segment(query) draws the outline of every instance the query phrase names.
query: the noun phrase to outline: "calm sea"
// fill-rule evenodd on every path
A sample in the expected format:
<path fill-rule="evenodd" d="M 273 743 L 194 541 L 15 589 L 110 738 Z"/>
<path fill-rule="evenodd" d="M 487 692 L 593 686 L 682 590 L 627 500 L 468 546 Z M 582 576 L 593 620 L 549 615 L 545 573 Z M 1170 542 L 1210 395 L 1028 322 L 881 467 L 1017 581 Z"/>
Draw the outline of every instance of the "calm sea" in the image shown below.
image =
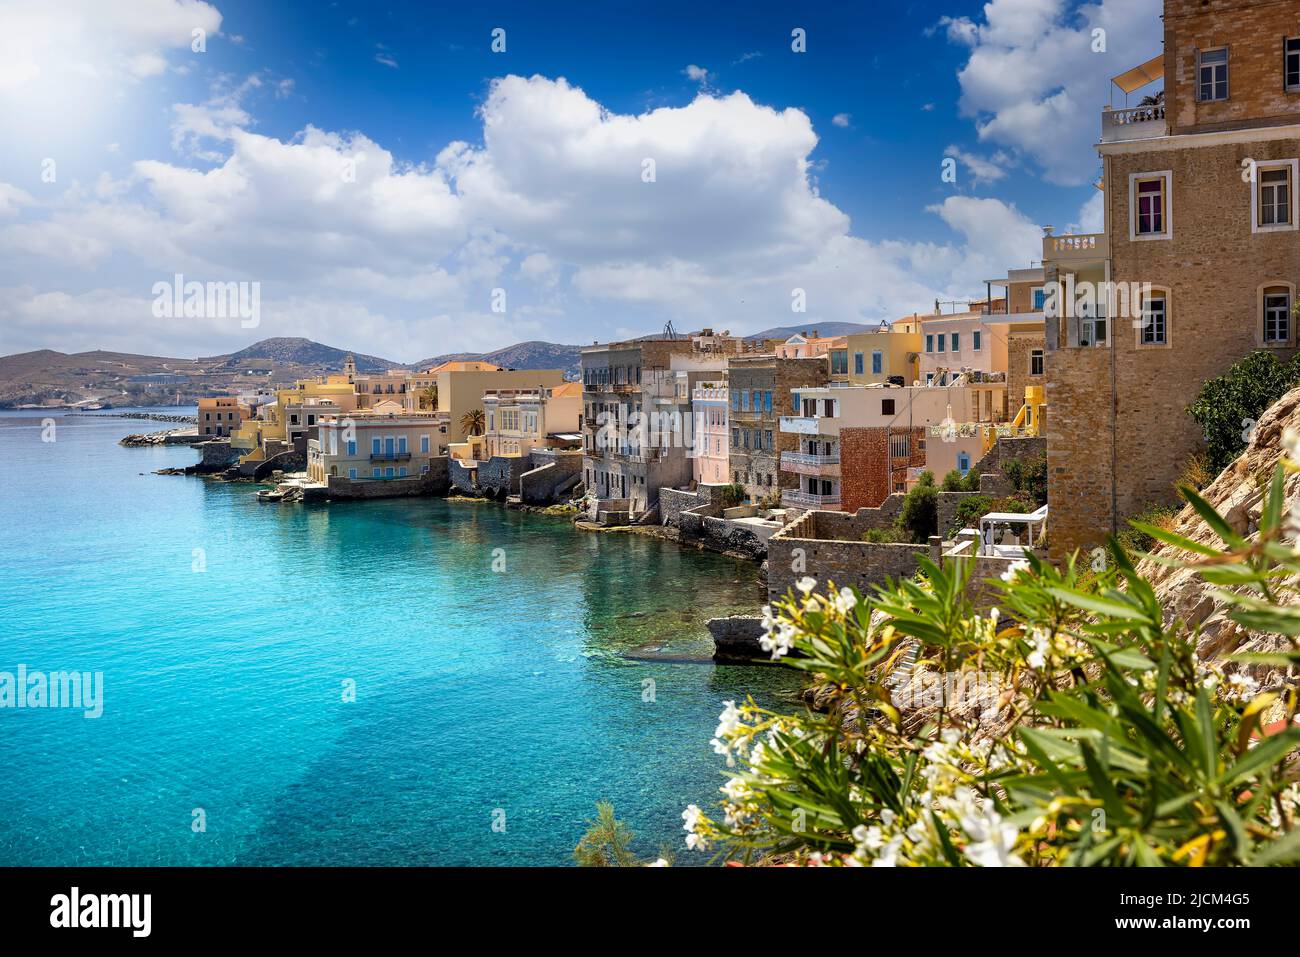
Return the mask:
<path fill-rule="evenodd" d="M 352 864 L 564 864 L 602 798 L 638 833 L 637 850 L 651 858 L 662 840 L 680 847 L 682 807 L 714 802 L 724 766 L 708 745 L 723 700 L 751 694 L 769 705 L 795 689 L 798 678 L 784 669 L 636 657 L 707 658 L 711 646 L 702 622 L 713 615 L 755 611 L 762 600 L 753 565 L 639 536 L 581 533 L 563 519 L 510 512 L 493 505 L 422 499 L 310 506 L 258 504 L 251 486 L 151 474 L 157 468 L 191 464 L 197 456 L 187 448 L 121 449 L 120 436 L 165 426 L 127 419 L 56 416 L 53 440 L 34 413 L 0 413 L 0 672 L 100 671 L 103 677 L 103 716 L 89 720 L 78 709 L 0 709 L 0 865 Z"/>

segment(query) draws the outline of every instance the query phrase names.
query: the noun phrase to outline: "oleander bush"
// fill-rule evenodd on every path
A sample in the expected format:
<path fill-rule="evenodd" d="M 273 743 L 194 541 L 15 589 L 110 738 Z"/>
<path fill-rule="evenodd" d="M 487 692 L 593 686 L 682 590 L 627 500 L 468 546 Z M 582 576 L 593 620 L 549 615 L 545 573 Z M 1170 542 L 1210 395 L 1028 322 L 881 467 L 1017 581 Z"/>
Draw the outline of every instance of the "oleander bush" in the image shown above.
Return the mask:
<path fill-rule="evenodd" d="M 1152 524 L 1139 529 L 1153 540 L 1175 545 L 1245 629 L 1290 637 L 1291 651 L 1204 662 L 1195 653 L 1196 630 L 1167 616 L 1124 548 L 1112 540 L 1108 568 L 1084 574 L 1073 559 L 1058 568 L 1030 556 L 989 585 L 1001 606 L 980 614 L 968 596 L 969 563 L 923 564 L 920 576 L 878 588 L 869 597 L 828 584 L 824 597 L 810 578 L 767 611 L 765 648 L 813 676 L 819 684 L 819 712 L 788 713 L 728 701 L 712 744 L 732 770 L 713 814 L 691 805 L 684 814 L 687 846 L 727 860 L 878 866 L 1270 865 L 1300 863 L 1295 667 L 1300 663 L 1299 553 L 1294 546 L 1295 521 L 1284 513 L 1281 467 L 1269 488 L 1256 536 L 1244 540 L 1190 487 L 1182 492 L 1222 542 L 1214 549 Z M 1262 664 L 1282 668 L 1287 680 L 1267 690 L 1257 687 L 1251 669 Z M 896 666 L 919 654 L 916 669 Z"/>

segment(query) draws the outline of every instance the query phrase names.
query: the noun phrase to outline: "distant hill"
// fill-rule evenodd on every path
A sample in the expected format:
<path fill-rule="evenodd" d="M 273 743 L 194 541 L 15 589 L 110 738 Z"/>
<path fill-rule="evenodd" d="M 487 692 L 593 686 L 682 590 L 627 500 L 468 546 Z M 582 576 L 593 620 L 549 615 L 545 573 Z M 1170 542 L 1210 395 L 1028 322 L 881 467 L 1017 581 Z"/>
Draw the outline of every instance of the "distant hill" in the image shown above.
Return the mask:
<path fill-rule="evenodd" d="M 536 341 L 520 343 L 487 353 L 453 353 L 432 357 L 413 364 L 412 368 L 423 369 L 448 361 L 481 361 L 490 362 L 506 368 L 521 369 L 559 369 L 576 374 L 580 371 L 580 357 L 579 346 Z"/>
<path fill-rule="evenodd" d="M 807 333 L 810 337 L 814 331 L 821 337 L 836 337 L 855 333 L 871 331 L 879 328 L 879 323 L 862 324 L 838 321 L 812 321 L 799 325 L 774 327 L 745 337 L 752 340 L 773 338 L 786 339 L 797 333 Z"/>
<path fill-rule="evenodd" d="M 226 366 L 233 368 L 254 359 L 269 360 L 277 365 L 306 366 L 336 371 L 340 370 L 349 351 L 329 346 L 301 337 L 276 337 L 259 341 L 240 351 L 224 356 L 210 357 L 199 361 L 204 362 L 224 360 Z M 381 373 L 390 369 L 403 367 L 402 363 L 360 353 L 352 353 L 359 372 Z"/>

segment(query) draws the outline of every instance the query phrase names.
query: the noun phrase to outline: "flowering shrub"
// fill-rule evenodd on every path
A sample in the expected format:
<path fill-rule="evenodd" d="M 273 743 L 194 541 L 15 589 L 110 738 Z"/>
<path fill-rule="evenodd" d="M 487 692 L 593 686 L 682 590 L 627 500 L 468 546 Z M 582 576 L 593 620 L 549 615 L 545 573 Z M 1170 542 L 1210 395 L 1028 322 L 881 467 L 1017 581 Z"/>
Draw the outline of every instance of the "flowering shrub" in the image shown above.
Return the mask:
<path fill-rule="evenodd" d="M 1215 549 L 1153 527 L 1145 531 L 1192 554 L 1204 580 L 1220 587 L 1236 621 L 1256 630 L 1290 636 L 1293 650 L 1266 657 L 1289 676 L 1277 688 L 1260 691 L 1249 671 L 1261 656 L 1211 663 L 1196 658 L 1194 629 L 1165 619 L 1156 594 L 1114 542 L 1108 571 L 1084 576 L 1072 560 L 1059 569 L 1031 556 L 989 584 L 1000 607 L 978 615 L 967 594 L 970 565 L 959 561 L 941 568 L 923 559 L 921 575 L 878 589 L 870 598 L 829 585 L 823 597 L 809 578 L 767 612 L 765 649 L 820 682 L 823 711 L 787 714 L 728 701 L 712 743 L 732 771 L 715 815 L 692 805 L 684 814 L 687 847 L 731 859 L 862 866 L 1222 865 L 1300 862 L 1297 767 L 1288 761 L 1300 741 L 1294 676 L 1300 609 L 1291 605 L 1300 553 L 1281 539 L 1286 529 L 1280 469 L 1268 494 L 1257 537 L 1244 541 L 1190 488 L 1183 492 L 1224 542 Z M 917 682 L 910 656 L 922 673 L 938 676 L 919 698 L 902 693 Z M 1265 712 L 1282 712 L 1285 727 L 1262 728 Z"/>

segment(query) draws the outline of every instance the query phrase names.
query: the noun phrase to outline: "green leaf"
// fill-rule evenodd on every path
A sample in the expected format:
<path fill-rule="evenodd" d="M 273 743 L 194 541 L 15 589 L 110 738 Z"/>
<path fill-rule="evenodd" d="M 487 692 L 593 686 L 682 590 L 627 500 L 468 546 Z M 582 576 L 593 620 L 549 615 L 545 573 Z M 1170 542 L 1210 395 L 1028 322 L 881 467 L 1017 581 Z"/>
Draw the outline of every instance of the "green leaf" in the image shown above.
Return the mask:
<path fill-rule="evenodd" d="M 1260 851 L 1253 856 L 1250 863 L 1255 866 L 1263 866 L 1283 864 L 1292 864 L 1300 862 L 1300 827 L 1294 827 L 1283 836 L 1269 843 Z"/>
<path fill-rule="evenodd" d="M 1238 783 L 1262 768 L 1269 767 L 1281 761 L 1300 741 L 1300 728 L 1293 727 L 1270 736 L 1252 748 L 1224 773 L 1221 779 L 1226 786 Z"/>
<path fill-rule="evenodd" d="M 1216 509 L 1195 490 L 1189 486 L 1180 486 L 1180 492 L 1207 525 L 1231 548 L 1236 549 L 1245 544 L 1243 539 L 1238 535 Z"/>

